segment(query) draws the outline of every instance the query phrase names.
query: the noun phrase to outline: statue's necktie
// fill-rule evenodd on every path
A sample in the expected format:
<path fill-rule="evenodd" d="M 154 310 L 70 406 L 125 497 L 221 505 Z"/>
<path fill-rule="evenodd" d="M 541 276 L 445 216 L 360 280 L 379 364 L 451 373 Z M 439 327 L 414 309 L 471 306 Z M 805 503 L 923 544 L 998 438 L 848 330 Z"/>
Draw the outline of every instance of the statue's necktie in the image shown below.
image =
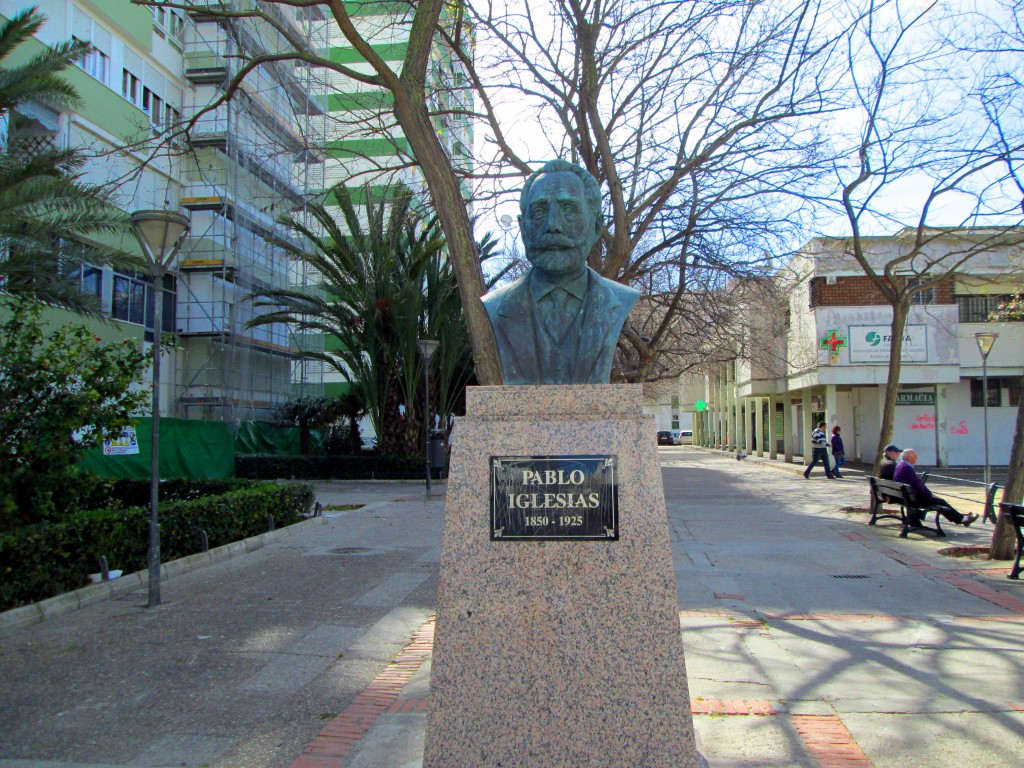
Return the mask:
<path fill-rule="evenodd" d="M 579 310 L 580 302 L 566 291 L 561 289 L 557 289 L 549 293 L 546 301 L 548 305 L 544 322 L 546 331 L 555 339 L 562 339 L 566 334 Z"/>

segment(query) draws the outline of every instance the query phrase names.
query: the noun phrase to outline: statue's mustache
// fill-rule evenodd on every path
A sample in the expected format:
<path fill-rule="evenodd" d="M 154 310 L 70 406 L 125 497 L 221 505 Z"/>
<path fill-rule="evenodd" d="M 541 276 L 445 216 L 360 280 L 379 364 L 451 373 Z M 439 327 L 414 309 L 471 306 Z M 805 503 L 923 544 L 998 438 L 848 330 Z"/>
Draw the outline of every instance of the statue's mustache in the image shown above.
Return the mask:
<path fill-rule="evenodd" d="M 533 244 L 533 247 L 539 250 L 550 250 L 572 248 L 578 245 L 575 241 L 570 238 L 559 235 L 549 235 L 537 239 Z"/>

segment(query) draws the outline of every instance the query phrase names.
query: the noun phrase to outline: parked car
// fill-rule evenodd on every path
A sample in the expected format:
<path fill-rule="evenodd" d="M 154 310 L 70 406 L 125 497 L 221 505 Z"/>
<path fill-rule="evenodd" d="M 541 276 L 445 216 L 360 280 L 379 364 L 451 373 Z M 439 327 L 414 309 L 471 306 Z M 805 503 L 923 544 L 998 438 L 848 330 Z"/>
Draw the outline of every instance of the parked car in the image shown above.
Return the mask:
<path fill-rule="evenodd" d="M 693 434 L 692 430 L 681 430 L 679 434 L 678 441 L 678 445 L 691 445 L 693 440 Z"/>
<path fill-rule="evenodd" d="M 677 442 L 671 431 L 665 430 L 657 431 L 657 445 L 676 445 Z"/>

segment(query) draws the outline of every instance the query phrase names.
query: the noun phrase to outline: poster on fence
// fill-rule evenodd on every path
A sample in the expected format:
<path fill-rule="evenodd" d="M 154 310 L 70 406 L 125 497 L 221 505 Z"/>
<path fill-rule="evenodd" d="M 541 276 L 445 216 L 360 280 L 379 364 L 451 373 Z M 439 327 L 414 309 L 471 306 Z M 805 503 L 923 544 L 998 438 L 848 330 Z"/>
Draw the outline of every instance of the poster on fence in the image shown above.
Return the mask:
<path fill-rule="evenodd" d="M 139 453 L 138 441 L 134 427 L 124 427 L 120 435 L 103 440 L 103 455 L 108 456 L 134 455 Z"/>

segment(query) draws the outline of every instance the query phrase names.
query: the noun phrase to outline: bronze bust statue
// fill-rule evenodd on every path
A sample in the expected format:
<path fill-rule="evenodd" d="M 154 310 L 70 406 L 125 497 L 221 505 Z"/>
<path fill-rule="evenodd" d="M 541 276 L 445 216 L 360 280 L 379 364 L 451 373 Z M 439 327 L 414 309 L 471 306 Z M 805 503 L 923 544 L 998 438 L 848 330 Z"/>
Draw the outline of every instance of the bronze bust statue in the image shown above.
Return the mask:
<path fill-rule="evenodd" d="M 586 265 L 587 257 L 602 229 L 600 189 L 596 181 L 585 169 L 563 160 L 552 160 L 528 179 L 521 192 L 519 221 L 527 257 L 532 266 L 524 277 L 481 298 L 497 340 L 505 385 L 608 383 L 617 340 L 628 314 L 641 292 L 600 276 Z"/>

